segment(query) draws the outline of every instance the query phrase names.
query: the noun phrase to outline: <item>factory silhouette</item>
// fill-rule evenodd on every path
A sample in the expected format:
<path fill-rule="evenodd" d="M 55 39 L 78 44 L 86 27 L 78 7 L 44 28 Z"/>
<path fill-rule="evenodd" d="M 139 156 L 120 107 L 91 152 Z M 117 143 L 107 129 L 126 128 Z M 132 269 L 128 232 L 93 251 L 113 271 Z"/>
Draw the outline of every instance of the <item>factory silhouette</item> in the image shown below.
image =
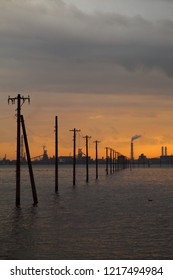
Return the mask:
<path fill-rule="evenodd" d="M 143 165 L 147 166 L 156 165 L 169 165 L 173 166 L 173 154 L 169 155 L 167 146 L 162 146 L 161 149 L 161 153 L 159 157 L 149 158 L 143 153 L 142 152 L 136 160 L 134 157 L 134 148 L 131 147 L 131 157 L 129 160 L 134 166 L 138 165 L 143 166 Z M 55 164 L 55 157 L 49 157 L 48 152 L 45 145 L 44 144 L 42 153 L 39 155 L 35 157 L 31 158 L 32 162 L 32 164 Z M 85 164 L 86 162 L 86 156 L 82 149 L 83 148 L 78 148 L 77 154 L 76 157 L 76 163 L 79 164 Z M 73 156 L 72 156 L 63 155 L 58 157 L 58 161 L 60 165 L 67 164 L 72 164 L 73 162 Z M 23 149 L 23 135 L 21 138 L 21 164 L 27 164 L 26 156 Z M 3 159 L 0 160 L 0 165 L 11 164 L 16 164 L 16 160 L 9 160 L 6 155 L 5 155 Z M 101 164 L 106 164 L 106 157 L 103 157 L 98 159 L 98 163 Z M 89 156 L 88 155 L 88 160 L 89 164 L 95 164 L 95 159 L 94 159 Z M 110 159 L 110 157 L 108 154 L 108 158 Z M 131 145 L 132 147 L 132 143 L 131 141 Z"/>

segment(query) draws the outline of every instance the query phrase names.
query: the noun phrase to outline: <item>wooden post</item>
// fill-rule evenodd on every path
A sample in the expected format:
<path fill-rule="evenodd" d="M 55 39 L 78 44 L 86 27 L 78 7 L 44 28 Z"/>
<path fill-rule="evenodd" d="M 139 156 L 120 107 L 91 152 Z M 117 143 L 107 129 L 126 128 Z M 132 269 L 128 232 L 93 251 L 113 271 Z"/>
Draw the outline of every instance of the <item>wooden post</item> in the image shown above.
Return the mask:
<path fill-rule="evenodd" d="M 77 132 L 81 131 L 76 129 L 76 128 L 73 129 L 69 131 L 73 131 L 73 136 L 74 134 L 73 141 L 73 185 L 77 184 L 76 183 L 76 132 Z"/>
<path fill-rule="evenodd" d="M 89 180 L 89 174 L 88 161 L 88 136 L 86 136 L 86 182 L 90 181 Z"/>
<path fill-rule="evenodd" d="M 30 154 L 28 142 L 26 132 L 24 121 L 23 115 L 21 115 L 21 120 L 23 132 L 24 139 L 26 152 L 28 164 L 29 171 L 31 184 L 33 197 L 34 204 L 35 206 L 38 202 L 36 190 L 34 178 L 32 167 Z"/>
<path fill-rule="evenodd" d="M 113 148 L 113 174 L 115 171 L 115 150 Z"/>
<path fill-rule="evenodd" d="M 58 190 L 58 118 L 59 117 L 55 116 L 55 191 L 57 194 Z"/>
<path fill-rule="evenodd" d="M 96 141 L 98 140 L 94 141 L 96 145 L 95 144 L 96 156 L 95 160 L 96 164 L 96 181 L 98 178 L 98 143 L 100 143 L 100 141 Z"/>
<path fill-rule="evenodd" d="M 77 184 L 76 183 L 76 130 L 74 127 L 74 140 L 73 145 L 74 143 L 73 148 L 73 185 Z"/>
<path fill-rule="evenodd" d="M 21 106 L 21 99 L 20 94 L 18 94 L 17 99 L 17 149 L 16 166 L 16 206 L 19 207 L 20 205 L 20 177 L 21 179 L 20 170 L 20 141 L 21 136 L 20 125 Z"/>
<path fill-rule="evenodd" d="M 17 142 L 16 159 L 16 207 L 20 207 L 20 176 L 21 178 L 20 171 L 20 160 L 21 154 L 20 149 L 21 137 L 20 125 L 21 107 L 26 100 L 28 100 L 29 103 L 30 101 L 29 95 L 27 98 L 26 98 L 18 94 L 17 97 L 14 98 L 8 97 L 8 103 L 9 103 L 15 104 L 16 99 L 17 101 Z M 22 99 L 23 103 L 21 105 L 21 101 Z"/>
<path fill-rule="evenodd" d="M 112 148 L 110 148 L 110 174 L 112 174 Z"/>
<path fill-rule="evenodd" d="M 89 136 L 87 134 L 84 138 L 86 139 L 86 182 L 90 181 L 89 180 L 89 175 L 88 160 L 88 139 L 92 137 Z"/>
<path fill-rule="evenodd" d="M 120 155 L 118 151 L 117 153 L 117 168 L 118 172 L 120 168 Z"/>
<path fill-rule="evenodd" d="M 108 175 L 108 147 L 106 147 L 106 175 Z"/>

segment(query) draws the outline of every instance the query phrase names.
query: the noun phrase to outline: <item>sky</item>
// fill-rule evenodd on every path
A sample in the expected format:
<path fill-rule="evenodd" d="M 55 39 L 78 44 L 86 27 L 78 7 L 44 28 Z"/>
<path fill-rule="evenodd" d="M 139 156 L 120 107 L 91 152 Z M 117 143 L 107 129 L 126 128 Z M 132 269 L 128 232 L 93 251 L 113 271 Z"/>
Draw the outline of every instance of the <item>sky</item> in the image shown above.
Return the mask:
<path fill-rule="evenodd" d="M 129 157 L 131 137 L 137 134 L 142 136 L 135 141 L 134 150 L 135 159 L 143 152 L 147 157 L 161 156 L 161 146 L 167 146 L 169 154 L 173 154 L 173 95 L 172 91 L 173 85 L 173 2 L 168 0 L 86 0 L 0 0 L 0 7 L 0 149 L 0 159 L 6 154 L 8 158 L 15 158 L 16 150 L 16 105 L 8 104 L 8 96 L 15 97 L 19 94 L 25 97 L 30 96 L 30 105 L 25 102 L 22 107 L 32 157 L 42 154 L 44 144 L 49 155 L 54 155 L 54 123 L 55 115 L 58 115 L 59 125 L 59 155 L 72 155 L 73 134 L 69 130 L 76 128 L 81 130 L 77 137 L 77 148 L 81 148 L 85 153 L 85 141 L 83 137 L 87 135 L 91 136 L 89 147 L 89 153 L 93 158 L 95 153 L 95 145 L 92 141 L 99 140 L 99 156 L 105 156 L 105 147 L 110 147 Z"/>

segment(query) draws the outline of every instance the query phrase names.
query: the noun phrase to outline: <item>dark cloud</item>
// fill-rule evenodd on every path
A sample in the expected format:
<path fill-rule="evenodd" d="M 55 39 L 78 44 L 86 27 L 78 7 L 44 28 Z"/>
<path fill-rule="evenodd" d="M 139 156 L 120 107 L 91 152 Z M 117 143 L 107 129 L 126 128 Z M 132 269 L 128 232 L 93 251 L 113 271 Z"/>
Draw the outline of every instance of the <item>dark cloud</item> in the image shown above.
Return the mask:
<path fill-rule="evenodd" d="M 6 90 L 16 90 L 20 89 L 60 91 L 67 92 L 102 92 L 127 91 L 131 85 L 131 90 L 139 90 L 142 79 L 142 75 L 147 71 L 151 73 L 150 82 L 145 87 L 153 88 L 158 86 L 158 75 L 154 80 L 153 71 L 158 72 L 159 78 L 161 75 L 164 85 L 168 78 L 168 88 L 171 87 L 173 72 L 173 21 L 169 20 L 151 22 L 139 16 L 133 17 L 128 17 L 113 13 L 96 13 L 92 15 L 85 14 L 74 6 L 66 4 L 62 1 L 48 0 L 50 1 L 22 1 L 4 0 L 0 2 L 0 57 L 1 61 L 0 72 L 0 77 L 1 89 Z M 140 78 L 135 82 L 137 72 L 140 73 Z"/>
<path fill-rule="evenodd" d="M 168 2 L 172 4 L 173 3 L 172 0 L 152 0 L 154 2 Z M 150 1 L 152 1 L 150 0 L 148 0 Z"/>

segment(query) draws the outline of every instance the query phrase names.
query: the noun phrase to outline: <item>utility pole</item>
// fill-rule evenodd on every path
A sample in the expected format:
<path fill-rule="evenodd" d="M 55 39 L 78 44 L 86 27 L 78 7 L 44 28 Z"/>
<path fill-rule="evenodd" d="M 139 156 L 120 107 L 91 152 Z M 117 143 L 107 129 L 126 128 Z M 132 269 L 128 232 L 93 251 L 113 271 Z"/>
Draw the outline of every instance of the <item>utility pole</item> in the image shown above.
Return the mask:
<path fill-rule="evenodd" d="M 26 98 L 18 94 L 17 97 L 13 98 L 8 97 L 8 105 L 11 101 L 12 104 L 15 104 L 16 99 L 17 101 L 17 110 L 16 108 L 17 114 L 17 149 L 16 154 L 17 152 L 16 159 L 16 206 L 19 207 L 20 207 L 20 136 L 21 138 L 20 124 L 21 108 L 23 104 L 26 100 L 30 103 L 30 98 L 29 96 Z"/>
<path fill-rule="evenodd" d="M 113 174 L 115 171 L 115 150 L 113 148 Z"/>
<path fill-rule="evenodd" d="M 106 175 L 108 175 L 108 149 L 110 148 L 106 147 L 105 150 L 106 148 Z"/>
<path fill-rule="evenodd" d="M 22 135 L 21 134 L 21 138 L 20 142 L 21 140 L 20 147 L 20 155 L 22 162 L 24 159 L 24 148 L 23 150 L 24 147 L 23 146 L 24 142 L 23 144 L 24 140 L 24 136 Z"/>
<path fill-rule="evenodd" d="M 120 166 L 120 155 L 118 151 L 117 154 L 117 166 L 119 172 Z"/>
<path fill-rule="evenodd" d="M 79 132 L 80 132 L 80 130 L 75 128 L 69 131 L 72 131 L 74 136 L 73 137 L 73 185 L 77 184 L 76 183 L 76 133 Z"/>
<path fill-rule="evenodd" d="M 117 151 L 115 149 L 115 171 L 117 171 Z"/>
<path fill-rule="evenodd" d="M 110 149 L 110 174 L 112 174 L 112 148 L 108 148 Z"/>
<path fill-rule="evenodd" d="M 96 153 L 96 160 L 95 158 L 96 164 L 96 181 L 98 178 L 98 143 L 100 143 L 100 141 L 96 141 L 98 140 L 94 141 L 95 145 Z"/>
<path fill-rule="evenodd" d="M 57 194 L 58 190 L 58 116 L 55 116 L 55 191 Z"/>
<path fill-rule="evenodd" d="M 86 139 L 86 182 L 90 181 L 89 180 L 89 175 L 88 160 L 88 139 L 89 139 L 92 137 L 87 135 L 84 137 L 82 137 Z"/>

